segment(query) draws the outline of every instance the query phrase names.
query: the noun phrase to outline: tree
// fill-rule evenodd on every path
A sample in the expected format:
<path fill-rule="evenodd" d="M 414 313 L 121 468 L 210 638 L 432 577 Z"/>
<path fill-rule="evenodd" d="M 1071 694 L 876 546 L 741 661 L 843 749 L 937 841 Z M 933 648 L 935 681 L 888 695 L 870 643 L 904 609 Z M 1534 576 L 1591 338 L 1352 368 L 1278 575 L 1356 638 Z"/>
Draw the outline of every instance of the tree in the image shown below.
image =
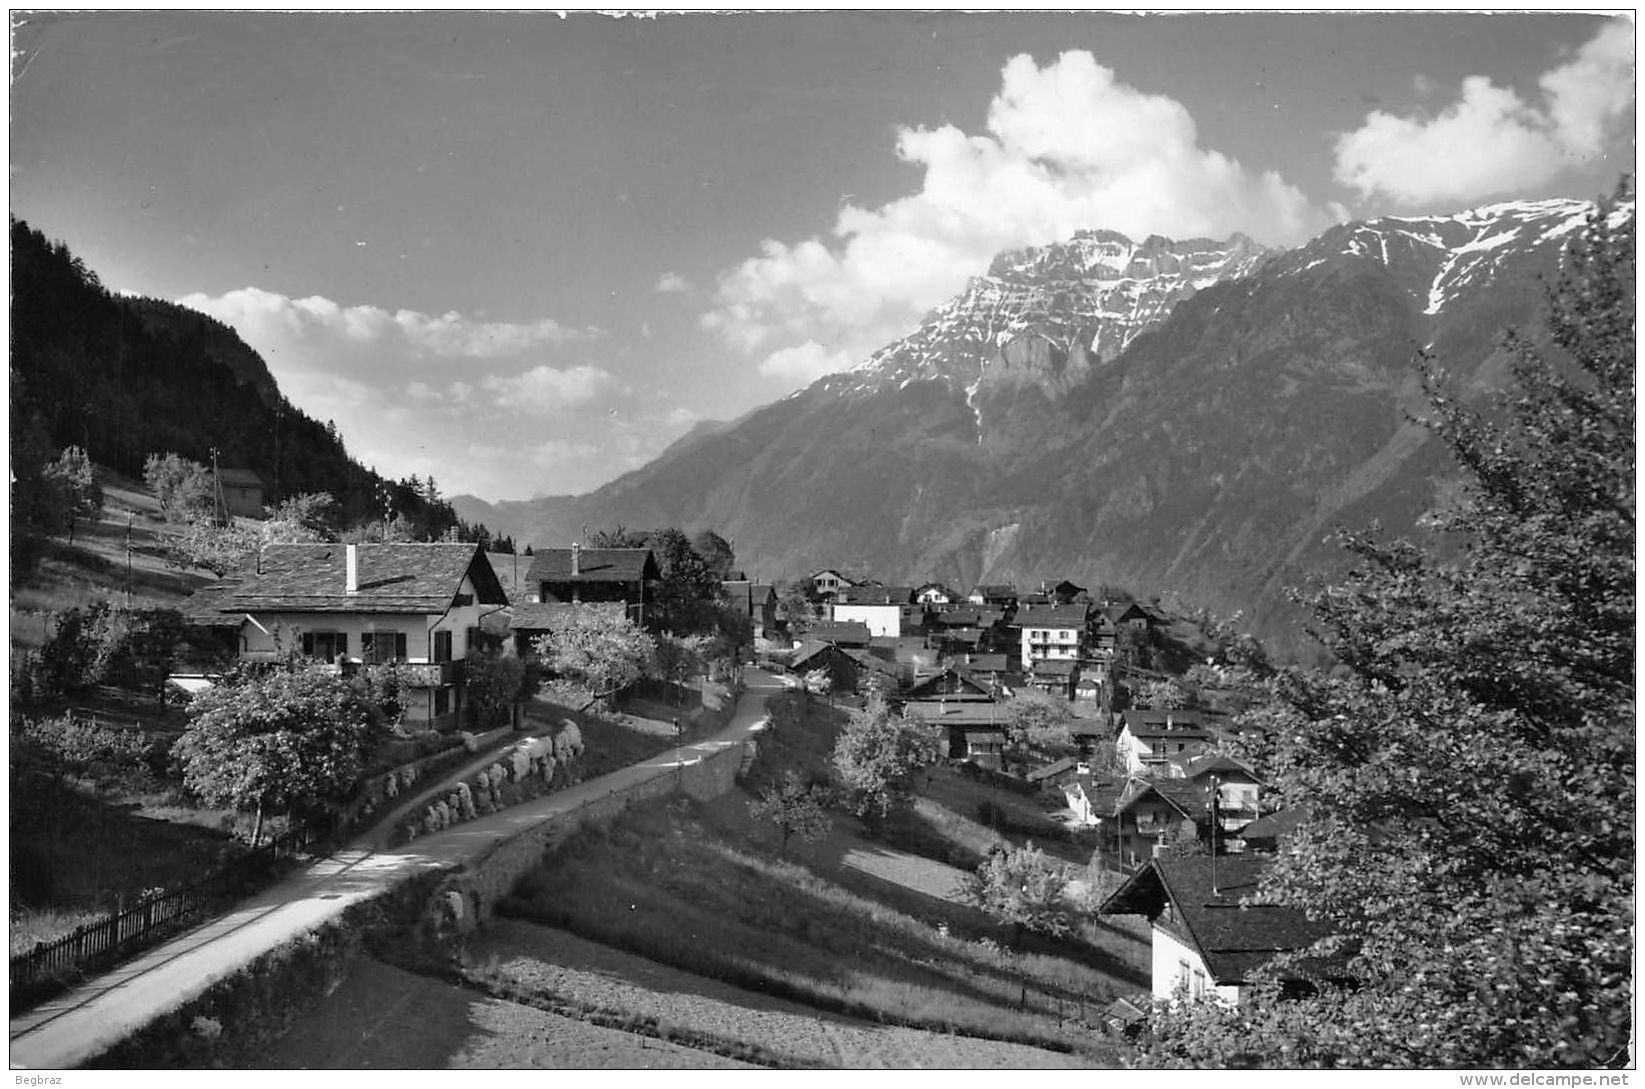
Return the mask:
<path fill-rule="evenodd" d="M 209 470 L 202 464 L 183 458 L 176 453 L 150 454 L 144 465 L 144 481 L 155 494 L 166 521 L 180 521 L 189 519 L 197 514 L 207 514 L 211 511 L 213 488 Z"/>
<path fill-rule="evenodd" d="M 656 597 L 656 627 L 682 633 L 710 631 L 714 628 L 723 591 L 719 580 L 682 531 L 674 528 L 654 530 L 647 536 L 645 546 L 651 549 L 657 561 L 661 578 Z"/>
<path fill-rule="evenodd" d="M 846 792 L 846 803 L 853 813 L 873 825 L 910 803 L 915 775 L 941 755 L 937 737 L 921 720 L 893 714 L 883 701 L 871 699 L 862 709 L 853 710 L 832 751 L 832 766 Z"/>
<path fill-rule="evenodd" d="M 484 730 L 509 724 L 514 704 L 521 698 L 525 675 L 524 665 L 516 655 L 489 654 L 469 655 L 467 667 L 467 687 L 469 706 L 473 708 L 477 725 Z"/>
<path fill-rule="evenodd" d="M 256 811 L 253 845 L 260 839 L 265 810 L 282 806 L 299 812 L 321 810 L 343 797 L 364 769 L 364 758 L 376 736 L 373 713 L 359 686 L 322 668 L 275 672 L 230 679 L 193 697 L 189 725 L 172 750 L 182 769 L 185 785 L 208 804 Z"/>
<path fill-rule="evenodd" d="M 633 548 L 646 547 L 648 534 L 642 531 L 629 530 L 626 526 L 620 524 L 610 529 L 597 531 L 588 538 L 588 547 L 604 549 Z"/>
<path fill-rule="evenodd" d="M 716 580 L 727 580 L 732 578 L 736 567 L 735 554 L 730 543 L 713 530 L 704 530 L 691 539 L 691 546 Z"/>
<path fill-rule="evenodd" d="M 536 648 L 553 672 L 588 689 L 596 699 L 608 698 L 655 670 L 656 648 L 653 638 L 625 617 L 616 617 L 590 606 L 571 606 L 549 634 L 536 639 Z"/>
<path fill-rule="evenodd" d="M 1008 849 L 997 844 L 976 870 L 962 878 L 961 893 L 965 900 L 984 911 L 998 922 L 1013 927 L 1013 944 L 1019 943 L 1025 930 L 1058 937 L 1071 929 L 1070 915 L 1064 894 L 1069 878 L 1066 867 L 1031 845 Z"/>
<path fill-rule="evenodd" d="M 785 616 L 789 635 L 796 637 L 801 636 L 810 628 L 813 617 L 813 605 L 809 584 L 803 580 L 779 582 L 776 587 L 778 598 L 778 604 Z"/>
<path fill-rule="evenodd" d="M 336 541 L 341 512 L 332 494 L 322 492 L 296 495 L 280 503 L 273 513 L 269 523 L 281 527 L 279 533 L 290 536 L 293 541 Z"/>
<path fill-rule="evenodd" d="M 68 446 L 46 470 L 46 475 L 55 482 L 56 493 L 62 504 L 61 515 L 65 521 L 69 544 L 73 543 L 76 523 L 81 520 L 93 521 L 100 517 L 104 506 L 104 493 L 96 481 L 92 465 L 84 450 L 78 446 Z"/>
<path fill-rule="evenodd" d="M 761 791 L 759 798 L 750 801 L 748 807 L 749 815 L 757 821 L 767 821 L 776 825 L 781 835 L 780 851 L 784 851 L 791 836 L 797 835 L 804 841 L 815 842 L 827 836 L 833 827 L 826 811 L 828 792 L 826 788 L 807 781 L 795 770 L 789 769 L 782 782 L 769 784 Z"/>
<path fill-rule="evenodd" d="M 1427 423 L 1465 471 L 1460 497 L 1424 522 L 1425 540 L 1384 543 L 1368 532 L 1344 536 L 1357 564 L 1343 581 L 1311 597 L 1327 645 L 1341 664 L 1332 675 L 1290 668 L 1268 680 L 1272 703 L 1249 721 L 1270 727 L 1263 769 L 1287 804 L 1306 803 L 1311 818 L 1272 869 L 1266 892 L 1331 923 L 1355 987 L 1282 1003 L 1272 987 L 1236 1010 L 1187 1011 L 1158 1017 L 1141 1062 L 1216 1064 L 1238 1060 L 1254 1038 L 1298 1065 L 1497 1067 L 1592 1066 L 1627 1060 L 1631 1029 L 1635 781 L 1634 220 L 1605 205 L 1568 250 L 1563 271 L 1550 290 L 1546 340 L 1515 330 L 1506 340 L 1514 378 L 1510 392 L 1484 411 L 1461 402 L 1430 359 L 1417 361 L 1433 411 Z"/>
<path fill-rule="evenodd" d="M 255 555 L 262 544 L 264 531 L 260 523 L 236 519 L 225 525 L 216 525 L 209 514 L 196 511 L 165 541 L 167 565 L 183 570 L 202 568 L 221 578 L 238 571 L 247 559 Z"/>
<path fill-rule="evenodd" d="M 1170 680 L 1147 680 L 1135 688 L 1131 698 L 1132 706 L 1138 709 L 1165 710 L 1179 710 L 1186 709 L 1192 704 L 1191 695 L 1185 688 Z"/>
<path fill-rule="evenodd" d="M 1014 758 L 1027 761 L 1037 755 L 1065 755 L 1075 748 L 1070 728 L 1074 718 L 1072 708 L 1067 701 L 1042 692 L 1028 691 L 1012 698 L 1002 707 L 1008 744 Z"/>

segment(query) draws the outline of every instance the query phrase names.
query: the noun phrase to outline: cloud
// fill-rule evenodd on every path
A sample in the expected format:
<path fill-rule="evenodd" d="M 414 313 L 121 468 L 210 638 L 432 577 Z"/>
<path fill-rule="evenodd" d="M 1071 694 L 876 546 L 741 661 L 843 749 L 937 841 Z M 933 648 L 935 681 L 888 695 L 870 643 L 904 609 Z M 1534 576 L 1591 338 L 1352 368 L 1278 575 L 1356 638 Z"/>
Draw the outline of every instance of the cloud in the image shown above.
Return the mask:
<path fill-rule="evenodd" d="M 489 376 L 481 380 L 480 385 L 494 394 L 496 405 L 522 410 L 554 411 L 586 405 L 617 384 L 615 376 L 601 367 L 581 365 L 560 369 L 541 364 L 521 374 L 507 377 Z"/>
<path fill-rule="evenodd" d="M 405 309 L 393 311 L 370 305 L 344 306 L 319 295 L 298 299 L 250 286 L 215 297 L 196 293 L 177 301 L 233 325 L 248 342 L 275 341 L 288 345 L 332 341 L 366 345 L 415 357 L 455 357 L 479 360 L 503 358 L 595 339 L 603 334 L 596 328 L 573 329 L 549 318 L 525 323 L 474 321 L 455 311 L 436 316 Z"/>
<path fill-rule="evenodd" d="M 693 286 L 682 276 L 671 271 L 663 273 L 655 286 L 657 293 L 690 295 L 694 292 Z"/>
<path fill-rule="evenodd" d="M 778 350 L 769 354 L 758 366 L 760 373 L 773 377 L 809 382 L 823 375 L 847 369 L 859 361 L 844 353 L 829 351 L 814 341 L 807 341 L 803 344 Z"/>
<path fill-rule="evenodd" d="M 1497 86 L 1486 75 L 1464 78 L 1459 99 L 1434 117 L 1402 117 L 1374 110 L 1360 128 L 1340 136 L 1335 144 L 1335 179 L 1368 197 L 1379 194 L 1408 205 L 1440 200 L 1466 201 L 1519 192 L 1586 165 L 1601 154 L 1605 136 L 1628 116 L 1634 101 L 1632 25 L 1619 20 L 1608 24 L 1570 60 L 1541 76 L 1539 100 L 1527 103 L 1514 90 Z"/>
<path fill-rule="evenodd" d="M 742 353 L 761 355 L 761 373 L 795 378 L 814 377 L 819 366 L 848 366 L 911 328 L 924 312 L 957 292 L 1002 249 L 1062 240 L 1080 228 L 1107 227 L 1140 238 L 1155 232 L 1177 237 L 1224 236 L 1238 230 L 1270 243 L 1300 242 L 1329 223 L 1329 216 L 1276 174 L 1255 172 L 1215 151 L 1200 148 L 1195 123 L 1180 102 L 1126 87 L 1086 51 L 1069 51 L 1042 69 L 1026 54 L 1007 62 L 982 135 L 970 135 L 954 126 L 899 128 L 895 151 L 902 161 L 925 168 L 921 190 L 870 210 L 848 202 L 838 212 L 831 240 L 764 241 L 761 252 L 719 276 L 712 309 L 700 323 Z"/>

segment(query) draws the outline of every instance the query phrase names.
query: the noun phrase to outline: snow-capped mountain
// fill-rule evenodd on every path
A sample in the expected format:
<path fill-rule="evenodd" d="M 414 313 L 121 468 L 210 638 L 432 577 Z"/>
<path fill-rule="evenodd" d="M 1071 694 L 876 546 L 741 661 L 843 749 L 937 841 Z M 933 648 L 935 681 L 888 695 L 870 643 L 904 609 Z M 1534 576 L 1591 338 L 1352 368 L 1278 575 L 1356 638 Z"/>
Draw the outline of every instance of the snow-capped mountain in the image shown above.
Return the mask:
<path fill-rule="evenodd" d="M 1426 348 L 1468 394 L 1504 381 L 1499 335 L 1516 324 L 1535 336 L 1546 284 L 1557 273 L 1561 252 L 1595 207 L 1580 200 L 1496 203 L 1449 216 L 1393 217 L 1336 226 L 1295 250 L 1269 251 L 1245 239 L 1136 242 L 1108 231 L 1086 231 L 1058 245 L 1006 253 L 911 333 L 864 361 L 687 444 L 587 496 L 494 506 L 458 503 L 460 514 L 541 546 L 570 540 L 579 525 L 712 527 L 736 543 L 739 562 L 760 579 L 791 578 L 828 565 L 897 582 L 1070 579 L 1083 585 L 1118 584 L 1142 594 L 1171 592 L 1225 614 L 1236 611 L 1281 647 L 1303 645 L 1285 589 L 1346 562 L 1331 531 L 1379 520 L 1392 534 L 1410 529 L 1453 471 L 1438 443 L 1409 417 L 1425 409 L 1412 357 Z"/>

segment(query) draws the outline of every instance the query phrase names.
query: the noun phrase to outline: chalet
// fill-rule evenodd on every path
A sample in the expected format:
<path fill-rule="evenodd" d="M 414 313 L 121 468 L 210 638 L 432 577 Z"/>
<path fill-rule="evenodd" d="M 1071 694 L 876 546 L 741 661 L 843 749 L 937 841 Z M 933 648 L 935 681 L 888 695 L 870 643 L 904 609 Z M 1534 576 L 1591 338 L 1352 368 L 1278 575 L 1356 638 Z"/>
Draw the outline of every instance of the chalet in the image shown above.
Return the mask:
<path fill-rule="evenodd" d="M 1152 998 L 1163 1001 L 1212 999 L 1236 1006 L 1248 995 L 1251 974 L 1281 953 L 1304 949 L 1328 934 L 1328 927 L 1309 920 L 1300 908 L 1259 902 L 1258 882 L 1269 861 L 1260 855 L 1230 857 L 1154 858 L 1109 896 L 1098 911 L 1105 915 L 1131 914 L 1144 916 L 1151 922 Z M 1303 985 L 1312 977 L 1305 971 L 1289 972 L 1291 986 Z"/>
<path fill-rule="evenodd" d="M 1067 580 L 1062 580 L 1056 583 L 1042 582 L 1039 592 L 1045 595 L 1049 602 L 1060 605 L 1072 604 L 1079 600 L 1089 600 L 1089 594 L 1086 588 L 1073 583 Z"/>
<path fill-rule="evenodd" d="M 961 595 L 957 594 L 946 586 L 939 583 L 929 582 L 918 587 L 914 592 L 914 599 L 917 604 L 928 607 L 950 605 L 961 599 Z"/>
<path fill-rule="evenodd" d="M 903 713 L 915 716 L 942 731 L 946 740 L 946 753 L 950 759 L 968 760 L 995 770 L 1003 770 L 1006 735 L 1006 719 L 1002 705 L 994 702 L 947 701 L 939 700 L 906 701 Z"/>
<path fill-rule="evenodd" d="M 1051 787 L 1060 786 L 1082 774 L 1089 776 L 1091 767 L 1075 757 L 1063 757 L 1049 763 L 1027 771 L 1023 776 L 1027 781 L 1036 785 Z"/>
<path fill-rule="evenodd" d="M 265 485 L 257 473 L 247 469 L 226 468 L 215 470 L 214 493 L 218 520 L 225 523 L 233 516 L 261 519 L 266 517 L 265 504 Z"/>
<path fill-rule="evenodd" d="M 721 585 L 729 607 L 748 618 L 753 627 L 755 638 L 763 638 L 776 628 L 777 597 L 774 588 L 771 584 L 758 584 L 748 580 L 725 580 Z"/>
<path fill-rule="evenodd" d="M 908 690 L 905 697 L 910 700 L 937 700 L 981 702 L 993 701 L 996 697 L 996 689 L 973 676 L 950 665 L 937 673 L 921 679 Z"/>
<path fill-rule="evenodd" d="M 1208 833 L 1209 811 L 1203 791 L 1191 782 L 1180 780 L 1153 780 L 1132 778 L 1115 804 L 1111 818 L 1102 822 L 1106 850 L 1112 849 L 1125 869 L 1145 863 L 1173 834 L 1197 838 Z"/>
<path fill-rule="evenodd" d="M 865 693 L 870 685 L 876 685 L 883 694 L 890 698 L 896 698 L 902 689 L 908 669 L 893 658 L 884 657 L 877 653 L 878 648 L 871 647 L 867 649 L 842 648 L 858 665 L 856 691 Z"/>
<path fill-rule="evenodd" d="M 1065 659 L 1040 659 L 1035 661 L 1030 668 L 1028 683 L 1032 688 L 1065 700 L 1073 699 L 1080 672 L 1080 665 L 1077 660 Z"/>
<path fill-rule="evenodd" d="M 1014 609 L 1017 604 L 1017 593 L 1014 586 L 1007 584 L 978 584 L 966 599 L 972 604 L 981 606 L 985 605 L 1004 610 Z"/>
<path fill-rule="evenodd" d="M 1013 624 L 1021 628 L 1021 665 L 1025 671 L 1031 671 L 1035 663 L 1048 660 L 1079 661 L 1086 656 L 1087 607 L 1083 605 L 1045 606 L 1020 610 L 1013 619 Z"/>
<path fill-rule="evenodd" d="M 1149 627 L 1157 622 L 1155 616 L 1137 602 L 1109 605 L 1103 610 L 1108 620 L 1117 629 L 1128 629 L 1145 634 Z"/>
<path fill-rule="evenodd" d="M 629 618 L 642 625 L 647 622 L 661 577 L 657 561 L 649 548 L 583 548 L 579 543 L 567 548 L 551 548 L 537 551 L 527 572 L 526 582 L 531 591 L 530 601 L 542 604 L 622 603 Z"/>
<path fill-rule="evenodd" d="M 856 582 L 833 569 L 825 569 L 814 573 L 808 578 L 813 594 L 820 598 L 831 599 L 842 589 L 856 585 Z"/>
<path fill-rule="evenodd" d="M 791 669 L 797 674 L 806 674 L 821 670 L 828 675 L 834 693 L 849 693 L 857 691 L 864 666 L 858 658 L 847 650 L 833 643 L 807 640 L 795 652 L 790 664 Z"/>
<path fill-rule="evenodd" d="M 466 691 L 465 662 L 478 643 L 482 619 L 508 606 L 508 599 L 479 545 L 447 543 L 333 544 L 269 544 L 260 554 L 255 570 L 236 582 L 194 595 L 190 610 L 197 618 L 235 631 L 241 660 L 276 661 L 300 655 L 345 670 L 373 664 L 397 663 L 410 692 L 406 702 L 406 718 L 448 731 L 456 727 Z"/>
<path fill-rule="evenodd" d="M 842 647 L 867 648 L 871 643 L 873 636 L 867 625 L 860 622 L 819 621 L 811 625 L 806 634 L 807 640 L 834 644 Z"/>
<path fill-rule="evenodd" d="M 1218 753 L 1203 753 L 1194 756 L 1180 755 L 1167 758 L 1166 769 L 1167 777 L 1194 783 L 1208 800 L 1214 786 L 1217 796 L 1217 819 L 1224 833 L 1236 833 L 1257 818 L 1262 782 L 1250 766 L 1235 758 Z M 1230 841 L 1230 848 L 1234 849 L 1241 841 Z"/>
<path fill-rule="evenodd" d="M 1173 756 L 1197 755 L 1209 745 L 1212 735 L 1205 725 L 1203 716 L 1191 711 L 1128 710 L 1121 713 L 1116 747 L 1128 770 L 1138 774 L 1150 771 L 1164 771 L 1168 760 Z"/>

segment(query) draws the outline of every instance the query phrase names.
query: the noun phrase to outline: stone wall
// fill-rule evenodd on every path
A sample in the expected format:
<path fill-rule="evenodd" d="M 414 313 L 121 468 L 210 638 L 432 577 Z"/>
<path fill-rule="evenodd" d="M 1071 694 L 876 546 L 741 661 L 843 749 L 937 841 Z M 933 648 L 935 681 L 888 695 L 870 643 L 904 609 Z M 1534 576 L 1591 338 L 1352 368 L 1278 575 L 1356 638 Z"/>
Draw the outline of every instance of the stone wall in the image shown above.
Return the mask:
<path fill-rule="evenodd" d="M 660 770 L 656 776 L 589 801 L 578 808 L 550 818 L 530 830 L 498 843 L 489 853 L 471 861 L 450 875 L 442 887 L 442 894 L 458 893 L 461 907 L 453 905 L 451 924 L 466 932 L 490 917 L 497 903 L 510 894 L 520 880 L 540 863 L 547 851 L 585 824 L 609 820 L 632 806 L 657 801 L 681 792 L 701 802 L 717 797 L 731 790 L 744 756 L 744 743 L 729 746 L 692 764 L 673 770 Z"/>

